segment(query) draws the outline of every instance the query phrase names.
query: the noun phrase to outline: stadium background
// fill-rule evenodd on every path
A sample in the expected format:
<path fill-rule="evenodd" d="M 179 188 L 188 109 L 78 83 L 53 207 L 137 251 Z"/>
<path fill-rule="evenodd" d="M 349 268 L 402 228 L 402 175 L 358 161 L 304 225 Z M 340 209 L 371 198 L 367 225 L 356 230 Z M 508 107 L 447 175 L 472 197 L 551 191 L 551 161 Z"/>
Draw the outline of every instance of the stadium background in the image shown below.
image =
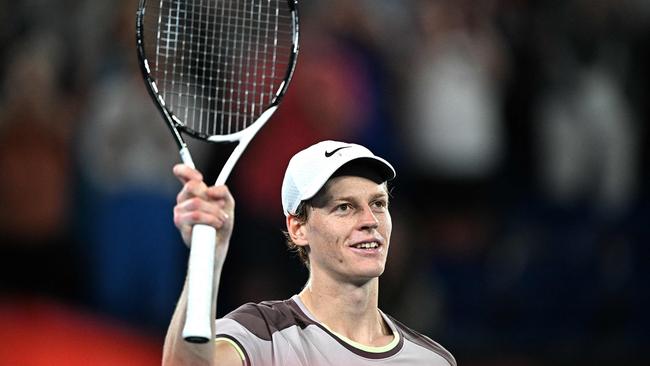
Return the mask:
<path fill-rule="evenodd" d="M 393 162 L 399 172 L 392 191 L 394 231 L 388 268 L 381 281 L 380 308 L 450 348 L 461 365 L 552 365 L 647 364 L 650 333 L 648 306 L 650 215 L 648 163 L 650 3 L 644 0 L 541 1 L 505 0 L 370 0 L 301 1 L 301 52 L 295 77 L 284 103 L 239 162 L 229 183 L 237 201 L 237 223 L 220 293 L 218 313 L 223 314 L 244 302 L 289 297 L 303 286 L 307 273 L 283 245 L 279 190 L 285 164 L 293 152 L 324 137 L 362 143 Z M 183 280 L 186 251 L 173 227 L 171 211 L 178 188 L 170 169 L 179 158 L 142 84 L 134 48 L 135 0 L 0 1 L 0 365 L 158 365 L 165 329 Z M 210 148 L 201 152 L 202 171 L 211 179 L 223 154 Z"/>

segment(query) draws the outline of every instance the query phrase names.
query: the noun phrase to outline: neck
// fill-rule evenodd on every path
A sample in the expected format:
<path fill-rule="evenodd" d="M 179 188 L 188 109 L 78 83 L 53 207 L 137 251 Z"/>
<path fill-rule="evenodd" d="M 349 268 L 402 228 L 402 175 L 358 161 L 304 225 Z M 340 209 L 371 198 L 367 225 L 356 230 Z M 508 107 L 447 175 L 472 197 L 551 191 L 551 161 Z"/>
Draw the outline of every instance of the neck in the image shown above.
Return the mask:
<path fill-rule="evenodd" d="M 361 285 L 346 283 L 338 283 L 325 276 L 321 277 L 312 273 L 307 284 L 300 294 L 301 300 L 313 315 L 322 323 L 335 332 L 358 343 L 373 346 L 384 346 L 392 340 L 392 334 L 382 317 L 378 308 L 378 278 L 374 278 Z"/>

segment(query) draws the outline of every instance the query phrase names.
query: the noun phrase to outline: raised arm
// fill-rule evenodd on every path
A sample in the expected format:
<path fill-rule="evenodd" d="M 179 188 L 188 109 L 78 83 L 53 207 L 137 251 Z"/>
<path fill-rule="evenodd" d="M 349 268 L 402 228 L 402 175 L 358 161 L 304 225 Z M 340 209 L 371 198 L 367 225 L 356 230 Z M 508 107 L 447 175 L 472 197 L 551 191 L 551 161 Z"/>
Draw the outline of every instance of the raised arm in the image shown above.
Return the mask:
<path fill-rule="evenodd" d="M 181 234 L 185 243 L 189 246 L 192 226 L 196 224 L 204 224 L 216 227 L 218 239 L 215 253 L 214 294 L 212 302 L 212 319 L 215 319 L 217 296 L 221 271 L 225 260 L 234 223 L 234 200 L 226 186 L 214 186 L 208 187 L 203 181 L 201 174 L 197 171 L 185 165 L 179 164 L 174 167 L 174 173 L 184 186 L 177 196 L 177 203 L 174 209 L 174 222 Z M 243 362 L 234 347 L 225 342 L 208 342 L 204 344 L 189 343 L 183 340 L 182 331 L 185 319 L 187 296 L 187 282 L 186 282 L 169 326 L 165 340 L 163 356 L 163 365 L 243 365 Z M 214 321 L 211 328 L 214 335 Z"/>

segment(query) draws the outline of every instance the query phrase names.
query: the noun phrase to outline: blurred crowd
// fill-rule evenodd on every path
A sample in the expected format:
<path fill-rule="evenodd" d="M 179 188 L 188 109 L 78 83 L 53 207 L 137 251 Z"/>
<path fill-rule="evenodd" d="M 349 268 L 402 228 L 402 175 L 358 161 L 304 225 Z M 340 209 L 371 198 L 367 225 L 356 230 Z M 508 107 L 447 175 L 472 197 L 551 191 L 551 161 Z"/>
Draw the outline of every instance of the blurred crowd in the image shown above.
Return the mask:
<path fill-rule="evenodd" d="M 388 267 L 381 281 L 380 308 L 445 345 L 463 365 L 538 365 L 647 364 L 650 341 L 648 244 L 650 240 L 649 110 L 650 4 L 647 0 L 518 1 L 514 0 L 315 0 L 301 2 L 300 54 L 294 79 L 278 112 L 251 143 L 228 183 L 237 201 L 237 223 L 220 293 L 219 316 L 248 301 L 289 298 L 304 284 L 307 272 L 284 246 L 280 186 L 286 164 L 295 151 L 323 138 L 362 143 L 394 163 L 399 175 L 392 185 L 393 236 Z M 137 63 L 134 34 L 137 0 L 25 0 L 0 2 L 0 318 L 0 364 L 90 364 L 142 364 L 157 364 L 165 329 L 184 279 L 187 251 L 172 223 L 172 209 L 179 186 L 170 170 L 179 161 L 176 148 L 145 89 Z M 213 181 L 225 154 L 221 148 L 196 146 L 200 169 Z M 77 360 L 61 350 L 67 349 L 82 353 Z M 119 360 L 128 353 L 131 363 Z"/>

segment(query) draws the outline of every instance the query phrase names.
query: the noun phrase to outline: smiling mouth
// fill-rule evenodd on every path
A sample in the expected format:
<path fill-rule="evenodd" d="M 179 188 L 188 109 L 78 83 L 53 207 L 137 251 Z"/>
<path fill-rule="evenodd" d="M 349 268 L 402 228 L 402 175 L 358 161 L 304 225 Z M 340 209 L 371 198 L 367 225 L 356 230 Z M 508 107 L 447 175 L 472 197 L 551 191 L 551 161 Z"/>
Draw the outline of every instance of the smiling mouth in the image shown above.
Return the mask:
<path fill-rule="evenodd" d="M 371 242 L 367 242 L 351 245 L 352 248 L 358 249 L 371 250 L 379 248 L 380 246 L 379 242 L 375 241 Z"/>

